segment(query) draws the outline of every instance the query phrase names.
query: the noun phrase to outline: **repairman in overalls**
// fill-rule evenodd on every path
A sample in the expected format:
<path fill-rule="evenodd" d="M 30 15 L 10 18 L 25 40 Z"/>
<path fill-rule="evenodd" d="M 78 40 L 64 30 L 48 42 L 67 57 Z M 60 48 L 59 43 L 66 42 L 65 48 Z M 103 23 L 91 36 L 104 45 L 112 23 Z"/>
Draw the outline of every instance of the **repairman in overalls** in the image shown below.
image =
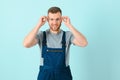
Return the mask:
<path fill-rule="evenodd" d="M 62 16 L 62 12 L 60 8 L 58 7 L 50 7 L 48 11 L 48 15 L 46 16 L 42 16 L 39 21 L 37 25 L 34 28 L 25 38 L 23 44 L 25 47 L 29 48 L 33 46 L 38 43 L 41 50 L 40 63 L 40 72 L 39 72 L 37 80 L 72 80 L 72 76 L 69 64 L 69 53 L 70 45 L 73 44 L 79 46 L 85 47 L 87 45 L 87 41 L 85 37 L 76 29 L 75 28 L 71 23 L 69 17 L 65 16 Z M 49 29 L 48 29 L 45 31 L 39 31 L 39 30 L 47 21 L 49 25 Z M 70 31 L 64 31 L 61 29 L 60 29 L 62 21 L 67 26 Z"/>

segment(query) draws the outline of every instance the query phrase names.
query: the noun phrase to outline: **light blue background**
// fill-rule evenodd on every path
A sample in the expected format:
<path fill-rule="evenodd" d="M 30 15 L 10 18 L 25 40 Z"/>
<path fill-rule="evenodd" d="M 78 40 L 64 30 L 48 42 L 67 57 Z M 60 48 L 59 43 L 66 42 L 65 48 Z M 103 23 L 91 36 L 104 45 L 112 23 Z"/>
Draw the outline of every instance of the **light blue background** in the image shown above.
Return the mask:
<path fill-rule="evenodd" d="M 88 46 L 84 48 L 80 47 L 72 46 L 71 48 L 71 52 L 70 63 L 73 76 L 73 80 L 120 80 L 120 5 L 119 7 L 120 1 L 118 0 L 2 0 L 4 1 L 0 1 L 0 80 L 36 80 L 39 68 L 39 51 L 40 53 L 38 46 L 28 49 L 23 47 L 22 43 L 24 38 L 33 28 L 37 23 L 41 15 L 46 15 L 47 13 L 48 8 L 52 6 L 57 6 L 61 8 L 63 12 L 63 15 L 68 15 L 71 19 L 72 24 L 81 32 L 85 35 L 89 42 Z M 42 27 L 42 31 L 46 29 L 48 25 L 46 23 L 45 25 L 46 26 Z M 62 27 L 63 29 L 68 30 L 63 23 Z"/>

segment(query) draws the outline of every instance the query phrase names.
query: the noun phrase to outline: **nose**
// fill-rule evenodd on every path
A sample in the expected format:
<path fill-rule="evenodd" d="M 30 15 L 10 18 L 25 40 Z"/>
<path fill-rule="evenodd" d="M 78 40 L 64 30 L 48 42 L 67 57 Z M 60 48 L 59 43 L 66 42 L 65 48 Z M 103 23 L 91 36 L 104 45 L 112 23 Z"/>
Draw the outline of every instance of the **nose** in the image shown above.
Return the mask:
<path fill-rule="evenodd" d="M 57 20 L 53 20 L 53 24 L 57 24 Z"/>

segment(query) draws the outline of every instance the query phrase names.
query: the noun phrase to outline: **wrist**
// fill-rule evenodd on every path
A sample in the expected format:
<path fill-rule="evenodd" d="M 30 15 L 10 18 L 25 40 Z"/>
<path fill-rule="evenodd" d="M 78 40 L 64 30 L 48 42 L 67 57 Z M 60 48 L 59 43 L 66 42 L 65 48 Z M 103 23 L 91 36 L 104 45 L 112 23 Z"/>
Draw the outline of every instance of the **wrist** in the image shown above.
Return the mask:
<path fill-rule="evenodd" d="M 43 24 L 39 23 L 36 25 L 40 28 L 42 25 Z"/>
<path fill-rule="evenodd" d="M 73 24 L 68 24 L 68 26 L 67 24 L 68 28 L 74 27 L 71 25 Z"/>

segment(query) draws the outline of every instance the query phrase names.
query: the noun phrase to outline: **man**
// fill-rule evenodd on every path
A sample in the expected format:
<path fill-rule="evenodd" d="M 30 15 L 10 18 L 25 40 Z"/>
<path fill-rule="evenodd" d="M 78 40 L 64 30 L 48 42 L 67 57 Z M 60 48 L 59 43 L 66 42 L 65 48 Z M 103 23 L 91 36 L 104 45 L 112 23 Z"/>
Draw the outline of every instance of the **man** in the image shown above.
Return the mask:
<path fill-rule="evenodd" d="M 40 71 L 38 76 L 38 80 L 72 80 L 72 77 L 69 65 L 69 49 L 71 44 L 77 45 L 78 46 L 85 47 L 87 45 L 87 41 L 85 37 L 77 30 L 73 26 L 70 21 L 69 17 L 65 16 L 62 16 L 62 12 L 60 8 L 58 7 L 50 7 L 48 11 L 48 15 L 46 16 L 42 16 L 40 19 L 40 20 L 33 30 L 25 37 L 23 44 L 25 47 L 29 48 L 33 46 L 38 43 L 41 50 L 41 57 Z M 40 31 L 39 33 L 39 30 L 47 21 L 49 25 L 49 29 L 48 29 L 45 31 Z M 64 31 L 61 29 L 60 29 L 62 21 L 67 26 L 70 31 Z"/>

